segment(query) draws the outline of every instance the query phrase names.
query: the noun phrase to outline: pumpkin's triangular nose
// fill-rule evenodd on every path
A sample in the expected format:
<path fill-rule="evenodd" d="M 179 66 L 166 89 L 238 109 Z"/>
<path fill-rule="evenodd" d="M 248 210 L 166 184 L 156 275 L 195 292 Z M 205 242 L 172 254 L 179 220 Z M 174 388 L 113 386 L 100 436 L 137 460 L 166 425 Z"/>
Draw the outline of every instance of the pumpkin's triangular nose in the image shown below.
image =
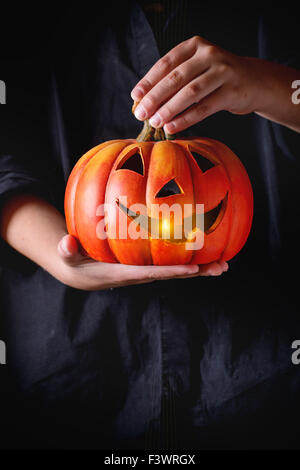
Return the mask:
<path fill-rule="evenodd" d="M 172 179 L 163 186 L 156 195 L 156 198 L 160 198 L 178 194 L 182 194 L 182 190 L 181 189 L 176 182 L 175 179 Z"/>

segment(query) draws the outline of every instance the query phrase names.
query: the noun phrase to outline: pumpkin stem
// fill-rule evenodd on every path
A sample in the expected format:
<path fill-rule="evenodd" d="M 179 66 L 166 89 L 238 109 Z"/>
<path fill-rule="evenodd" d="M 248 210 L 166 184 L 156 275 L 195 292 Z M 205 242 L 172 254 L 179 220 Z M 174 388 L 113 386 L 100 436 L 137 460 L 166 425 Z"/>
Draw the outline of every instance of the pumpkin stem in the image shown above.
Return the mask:
<path fill-rule="evenodd" d="M 177 137 L 174 135 L 168 134 L 164 132 L 163 128 L 160 128 L 156 129 L 150 125 L 149 121 L 148 119 L 144 121 L 144 125 L 142 130 L 136 139 L 139 142 L 152 141 L 173 140 Z M 134 101 L 134 103 L 132 107 L 133 114 L 135 110 L 139 102 L 140 101 Z"/>

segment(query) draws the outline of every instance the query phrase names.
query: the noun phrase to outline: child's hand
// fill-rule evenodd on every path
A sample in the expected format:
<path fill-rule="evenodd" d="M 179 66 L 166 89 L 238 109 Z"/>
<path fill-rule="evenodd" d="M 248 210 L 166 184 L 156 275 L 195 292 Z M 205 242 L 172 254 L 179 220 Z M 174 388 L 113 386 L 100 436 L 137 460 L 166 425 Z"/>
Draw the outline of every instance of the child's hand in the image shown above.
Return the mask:
<path fill-rule="evenodd" d="M 104 263 L 95 261 L 80 254 L 78 244 L 75 238 L 70 235 L 66 235 L 60 241 L 58 245 L 58 253 L 65 266 L 64 273 L 62 280 L 66 284 L 79 289 L 88 290 L 97 290 L 134 284 L 148 283 L 157 280 L 164 280 L 174 278 L 184 278 L 198 276 L 217 276 L 228 270 L 228 265 L 225 261 L 215 262 L 204 266 L 192 265 L 170 266 L 138 266 L 124 265 L 116 263 Z"/>
<path fill-rule="evenodd" d="M 238 56 L 212 44 L 198 35 L 179 44 L 158 61 L 138 84 L 133 89 L 131 95 L 134 100 L 140 102 L 135 111 L 136 118 L 142 121 L 149 118 L 152 126 L 158 128 L 163 126 L 166 133 L 174 134 L 187 128 L 220 110 L 225 110 L 237 114 L 243 114 L 254 112 L 299 131 L 300 127 L 300 112 L 291 100 L 293 80 L 299 79 L 300 72 L 282 65 L 255 58 Z"/>

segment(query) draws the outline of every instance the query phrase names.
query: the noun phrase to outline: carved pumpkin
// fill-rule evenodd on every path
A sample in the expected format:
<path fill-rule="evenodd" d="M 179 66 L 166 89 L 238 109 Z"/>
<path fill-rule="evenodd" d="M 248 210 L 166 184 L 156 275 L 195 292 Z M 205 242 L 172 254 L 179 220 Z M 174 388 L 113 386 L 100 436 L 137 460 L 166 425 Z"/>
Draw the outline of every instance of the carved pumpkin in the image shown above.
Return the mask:
<path fill-rule="evenodd" d="M 139 265 L 205 264 L 219 259 L 228 260 L 238 253 L 245 243 L 251 227 L 253 211 L 253 197 L 251 185 L 245 169 L 236 155 L 223 143 L 207 138 L 178 139 L 162 140 L 165 136 L 162 130 L 154 131 L 146 121 L 143 131 L 137 139 L 113 140 L 100 144 L 82 156 L 75 166 L 68 180 L 65 197 L 65 211 L 67 227 L 70 234 L 76 237 L 86 252 L 90 257 L 100 261 Z M 169 237 L 164 237 L 163 222 L 159 217 L 154 218 L 152 208 L 155 204 L 176 205 L 182 208 L 183 217 L 194 220 L 195 204 L 204 204 L 204 227 L 193 226 L 193 234 L 198 230 L 202 231 L 204 243 L 200 249 L 187 249 L 188 237 L 183 235 L 174 239 L 174 230 L 169 231 Z M 159 231 L 156 237 L 152 237 L 148 227 L 155 224 L 158 220 Z M 136 221 L 138 237 L 128 236 L 129 227 Z M 121 217 L 125 224 L 125 236 L 120 236 L 119 228 Z M 97 231 L 102 223 L 106 237 L 99 237 Z M 110 208 L 106 213 L 98 210 L 105 202 Z M 137 205 L 146 208 L 138 211 L 133 210 Z M 168 225 L 176 225 L 172 215 Z M 188 214 L 184 209 L 188 206 Z"/>

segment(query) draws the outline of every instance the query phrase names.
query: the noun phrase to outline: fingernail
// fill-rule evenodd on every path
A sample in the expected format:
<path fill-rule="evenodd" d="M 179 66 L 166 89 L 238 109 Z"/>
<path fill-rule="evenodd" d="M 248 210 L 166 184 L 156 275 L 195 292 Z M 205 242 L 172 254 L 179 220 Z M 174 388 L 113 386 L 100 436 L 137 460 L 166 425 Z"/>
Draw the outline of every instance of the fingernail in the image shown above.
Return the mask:
<path fill-rule="evenodd" d="M 134 113 L 135 117 L 140 120 L 144 120 L 146 117 L 146 112 L 142 105 L 138 105 Z"/>
<path fill-rule="evenodd" d="M 159 127 L 161 124 L 161 119 L 158 113 L 155 113 L 151 118 L 149 121 L 150 125 L 154 127 Z"/>
<path fill-rule="evenodd" d="M 143 90 L 141 88 L 137 88 L 133 90 L 132 89 L 131 96 L 133 100 L 138 100 L 142 99 L 142 98 L 144 95 Z"/>
<path fill-rule="evenodd" d="M 164 129 L 166 132 L 171 134 L 174 130 L 175 128 L 175 124 L 172 122 L 169 123 L 164 126 Z"/>

